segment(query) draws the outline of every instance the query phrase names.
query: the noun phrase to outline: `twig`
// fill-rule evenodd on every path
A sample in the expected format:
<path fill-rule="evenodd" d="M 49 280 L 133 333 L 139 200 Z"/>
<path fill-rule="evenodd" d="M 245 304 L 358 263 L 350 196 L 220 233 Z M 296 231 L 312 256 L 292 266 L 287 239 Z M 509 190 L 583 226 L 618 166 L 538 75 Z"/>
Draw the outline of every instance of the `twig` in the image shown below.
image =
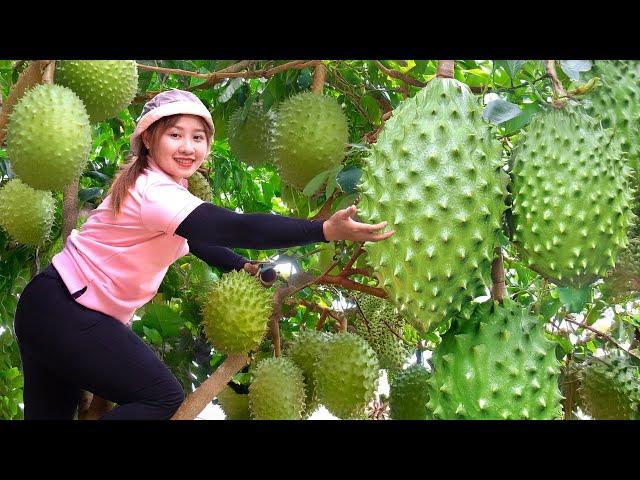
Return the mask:
<path fill-rule="evenodd" d="M 375 60 L 374 63 L 381 71 L 390 77 L 395 78 L 401 80 L 407 84 L 410 85 L 422 88 L 427 84 L 420 81 L 408 75 L 386 67 L 379 61 Z"/>
<path fill-rule="evenodd" d="M 172 74 L 197 78 L 206 79 L 210 78 L 211 74 L 207 73 L 199 73 L 191 71 L 179 69 L 160 67 L 148 65 L 137 63 L 136 65 L 139 70 L 145 70 L 168 74 Z"/>
<path fill-rule="evenodd" d="M 316 331 L 321 331 L 325 323 L 326 319 L 329 315 L 327 311 L 325 309 L 325 311 L 321 313 L 320 318 L 316 326 Z"/>
<path fill-rule="evenodd" d="M 311 91 L 317 94 L 322 94 L 326 77 L 327 69 L 322 63 L 318 62 L 315 68 L 313 80 L 313 83 L 311 87 Z"/>
<path fill-rule="evenodd" d="M 624 351 L 628 354 L 640 360 L 640 357 L 633 353 L 629 351 L 616 342 L 612 337 L 607 334 L 600 331 L 590 326 L 580 322 L 578 322 L 567 317 L 565 317 L 564 320 L 584 328 L 609 341 L 614 344 L 618 348 Z"/>
<path fill-rule="evenodd" d="M 495 250 L 496 257 L 492 264 L 492 289 L 491 293 L 493 299 L 500 303 L 503 303 L 506 293 L 505 275 L 503 263 L 502 249 L 498 246 Z"/>
<path fill-rule="evenodd" d="M 554 92 L 556 97 L 559 98 L 566 97 L 567 93 L 564 87 L 560 81 L 557 74 L 555 67 L 555 60 L 545 60 L 545 67 L 548 74 L 551 79 Z M 563 105 L 557 101 L 552 104 L 556 107 L 560 107 Z"/>

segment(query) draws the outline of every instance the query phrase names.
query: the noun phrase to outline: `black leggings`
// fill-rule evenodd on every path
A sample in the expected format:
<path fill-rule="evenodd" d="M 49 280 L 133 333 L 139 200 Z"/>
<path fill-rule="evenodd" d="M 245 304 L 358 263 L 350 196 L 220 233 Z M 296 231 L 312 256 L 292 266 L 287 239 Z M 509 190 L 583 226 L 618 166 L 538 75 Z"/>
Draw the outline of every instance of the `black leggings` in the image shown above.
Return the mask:
<path fill-rule="evenodd" d="M 49 266 L 34 277 L 21 294 L 15 314 L 15 329 L 23 365 L 24 383 L 24 419 L 72 419 L 78 406 L 81 388 L 120 405 L 100 418 L 102 419 L 170 419 L 184 400 L 184 393 L 180 383 L 149 346 L 133 331 L 115 318 L 77 304 L 53 266 Z M 81 291 L 75 293 L 75 298 L 81 295 Z"/>

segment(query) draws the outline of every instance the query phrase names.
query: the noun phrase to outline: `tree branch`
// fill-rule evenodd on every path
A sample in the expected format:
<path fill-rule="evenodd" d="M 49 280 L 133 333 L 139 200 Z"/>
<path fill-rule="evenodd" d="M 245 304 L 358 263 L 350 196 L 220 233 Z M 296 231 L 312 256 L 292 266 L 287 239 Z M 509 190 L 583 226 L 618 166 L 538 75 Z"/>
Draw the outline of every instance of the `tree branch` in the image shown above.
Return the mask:
<path fill-rule="evenodd" d="M 209 403 L 214 398 L 218 395 L 235 374 L 249 362 L 249 356 L 241 354 L 239 355 L 229 355 L 213 374 L 193 392 L 187 396 L 185 400 L 170 420 L 193 420 Z"/>
<path fill-rule="evenodd" d="M 407 84 L 410 85 L 422 88 L 427 84 L 420 81 L 408 75 L 398 71 L 386 67 L 379 61 L 375 60 L 374 63 L 380 70 L 388 76 L 397 79 L 401 80 Z"/>
<path fill-rule="evenodd" d="M 503 263 L 502 249 L 498 246 L 495 250 L 496 257 L 492 264 L 492 286 L 491 295 L 493 299 L 500 303 L 503 303 L 506 293 L 505 275 Z"/>
<path fill-rule="evenodd" d="M 454 60 L 439 60 L 438 65 L 436 77 L 443 78 L 454 78 Z"/>
<path fill-rule="evenodd" d="M 318 62 L 315 68 L 313 80 L 313 83 L 311 87 L 311 91 L 317 94 L 322 94 L 326 77 L 327 70 L 324 64 Z"/>

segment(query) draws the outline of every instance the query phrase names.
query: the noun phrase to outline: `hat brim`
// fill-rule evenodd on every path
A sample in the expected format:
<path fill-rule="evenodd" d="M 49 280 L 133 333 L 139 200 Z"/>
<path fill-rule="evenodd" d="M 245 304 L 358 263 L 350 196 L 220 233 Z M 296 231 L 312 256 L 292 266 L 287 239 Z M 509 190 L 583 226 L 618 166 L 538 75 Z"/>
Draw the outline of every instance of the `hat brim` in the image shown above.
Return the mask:
<path fill-rule="evenodd" d="M 204 105 L 199 104 L 189 101 L 178 101 L 162 105 L 150 111 L 139 120 L 133 133 L 130 140 L 132 153 L 139 154 L 142 146 L 141 137 L 142 133 L 152 124 L 161 118 L 168 116 L 179 114 L 187 114 L 199 116 L 205 120 L 212 130 L 213 135 L 215 130 L 211 115 Z"/>

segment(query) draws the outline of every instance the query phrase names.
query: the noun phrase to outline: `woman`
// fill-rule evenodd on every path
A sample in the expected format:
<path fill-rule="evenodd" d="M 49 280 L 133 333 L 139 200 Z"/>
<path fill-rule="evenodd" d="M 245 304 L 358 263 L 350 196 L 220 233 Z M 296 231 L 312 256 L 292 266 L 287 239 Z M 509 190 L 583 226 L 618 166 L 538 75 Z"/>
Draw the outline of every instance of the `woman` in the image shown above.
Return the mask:
<path fill-rule="evenodd" d="M 239 214 L 203 201 L 188 192 L 186 179 L 197 170 L 209 154 L 214 132 L 211 115 L 199 99 L 189 92 L 174 89 L 161 93 L 145 104 L 131 139 L 132 154 L 115 179 L 106 198 L 91 214 L 80 231 L 72 230 L 62 252 L 53 257 L 51 265 L 34 277 L 21 294 L 15 317 L 15 330 L 23 362 L 25 419 L 72 419 L 83 388 L 120 405 L 104 415 L 101 419 L 170 419 L 185 398 L 180 383 L 158 357 L 128 326 L 135 311 L 155 295 L 170 265 L 189 251 L 212 265 L 255 272 L 255 266 L 227 247 L 270 249 L 337 240 L 376 241 L 388 238 L 394 232 L 378 233 L 386 224 L 369 225 L 354 221 L 355 205 L 337 212 L 326 221 L 310 221 L 269 214 Z"/>

